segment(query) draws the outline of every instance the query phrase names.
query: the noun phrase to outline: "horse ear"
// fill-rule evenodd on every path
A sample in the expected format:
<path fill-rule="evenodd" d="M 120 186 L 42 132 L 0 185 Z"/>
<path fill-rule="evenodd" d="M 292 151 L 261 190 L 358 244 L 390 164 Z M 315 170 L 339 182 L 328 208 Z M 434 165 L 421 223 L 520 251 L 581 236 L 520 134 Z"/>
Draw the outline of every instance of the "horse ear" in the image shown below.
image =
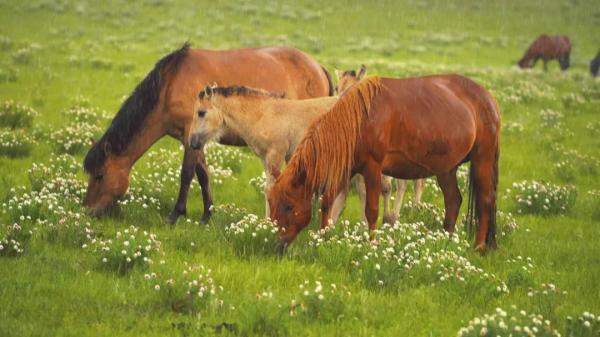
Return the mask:
<path fill-rule="evenodd" d="M 210 98 L 213 94 L 213 86 L 209 85 L 207 85 L 204 90 L 204 95 L 206 98 Z"/>
<path fill-rule="evenodd" d="M 366 70 L 367 70 L 365 65 L 363 64 L 362 64 L 358 73 L 357 78 L 360 79 L 366 74 Z"/>

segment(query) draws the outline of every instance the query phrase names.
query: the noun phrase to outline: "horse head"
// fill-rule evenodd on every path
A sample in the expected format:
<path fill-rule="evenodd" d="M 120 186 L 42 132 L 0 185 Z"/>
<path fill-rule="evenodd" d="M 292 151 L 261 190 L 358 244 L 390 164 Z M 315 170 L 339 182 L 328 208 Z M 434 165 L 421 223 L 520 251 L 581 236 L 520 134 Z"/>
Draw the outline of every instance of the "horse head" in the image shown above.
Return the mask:
<path fill-rule="evenodd" d="M 280 248 L 283 250 L 295 239 L 298 233 L 308 225 L 311 219 L 311 209 L 312 194 L 306 189 L 305 184 L 306 174 L 304 170 L 294 175 L 288 174 L 281 175 L 269 192 L 268 196 L 270 211 L 270 216 L 275 222 L 279 228 Z"/>
<path fill-rule="evenodd" d="M 218 137 L 222 133 L 223 119 L 219 109 L 215 104 L 216 95 L 214 91 L 215 86 L 206 86 L 204 90 L 199 94 L 195 104 L 193 118 L 189 134 L 188 141 L 190 146 L 195 149 L 200 149 L 205 144 L 211 140 Z"/>
<path fill-rule="evenodd" d="M 338 81 L 337 92 L 341 95 L 347 90 L 355 84 L 359 82 L 366 74 L 366 66 L 362 64 L 358 72 L 354 70 L 350 70 L 342 71 L 336 70 L 336 74 Z"/>

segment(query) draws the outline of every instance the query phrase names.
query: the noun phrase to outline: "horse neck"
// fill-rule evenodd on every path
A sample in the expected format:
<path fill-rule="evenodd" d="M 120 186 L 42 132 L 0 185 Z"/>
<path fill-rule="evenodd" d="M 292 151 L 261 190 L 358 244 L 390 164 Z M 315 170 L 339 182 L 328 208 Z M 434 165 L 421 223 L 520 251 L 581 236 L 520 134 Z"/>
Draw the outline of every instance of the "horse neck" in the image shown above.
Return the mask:
<path fill-rule="evenodd" d="M 266 113 L 267 98 L 258 98 L 254 97 L 250 98 L 236 97 L 230 97 L 228 98 L 222 98 L 215 102 L 221 112 L 225 128 L 232 131 L 247 142 L 249 137 L 252 137 L 257 130 L 261 129 L 257 127 L 257 125 L 262 116 Z"/>
<path fill-rule="evenodd" d="M 153 113 L 152 115 L 148 116 L 140 132 L 134 136 L 132 140 L 121 154 L 116 155 L 116 160 L 120 165 L 122 167 L 130 170 L 140 157 L 158 140 L 166 134 L 166 129 L 158 113 Z"/>

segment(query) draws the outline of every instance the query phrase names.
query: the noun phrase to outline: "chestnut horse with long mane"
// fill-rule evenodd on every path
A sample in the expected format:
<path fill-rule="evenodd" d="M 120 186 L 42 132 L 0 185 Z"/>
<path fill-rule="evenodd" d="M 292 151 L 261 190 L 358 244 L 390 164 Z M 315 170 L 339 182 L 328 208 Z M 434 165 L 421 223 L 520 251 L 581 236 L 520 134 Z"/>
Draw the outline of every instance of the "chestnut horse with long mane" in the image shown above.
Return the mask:
<path fill-rule="evenodd" d="M 470 161 L 470 190 L 469 215 L 475 205 L 478 224 L 475 242 L 476 249 L 480 251 L 496 246 L 496 193 L 498 178 L 500 119 L 498 105 L 490 93 L 470 79 L 457 75 L 440 75 L 402 79 L 371 77 L 363 80 L 347 91 L 326 114 L 314 121 L 295 151 L 288 165 L 276 181 L 269 194 L 270 215 L 280 228 L 281 247 L 286 247 L 311 220 L 311 198 L 317 192 L 325 194 L 323 200 L 331 200 L 347 183 L 354 174 L 361 174 L 365 179 L 367 195 L 365 211 L 370 230 L 375 229 L 378 215 L 381 173 L 401 179 L 414 179 L 436 176 L 444 196 L 445 208 L 444 229 L 453 233 L 462 199 L 457 182 L 456 171 L 460 164 Z"/>
<path fill-rule="evenodd" d="M 195 172 L 201 186 L 204 205 L 203 221 L 208 219 L 212 203 L 206 162 L 202 150 L 193 150 L 186 144 L 194 113 L 193 107 L 198 93 L 208 84 L 231 85 L 244 85 L 282 93 L 287 97 L 301 99 L 334 95 L 331 78 L 325 69 L 310 56 L 294 48 L 282 47 L 249 48 L 221 51 L 193 49 L 186 45 L 162 58 L 140 83 L 122 105 L 103 137 L 92 146 L 84 161 L 84 168 L 89 177 L 87 191 L 84 204 L 90 208 L 93 215 L 102 215 L 128 188 L 130 171 L 135 162 L 160 138 L 168 134 L 184 143 L 184 156 L 181 171 L 181 183 L 178 199 L 168 219 L 171 223 L 185 213 L 189 187 Z M 218 140 L 222 143 L 233 145 L 245 145 L 241 139 L 234 134 L 226 133 Z"/>
<path fill-rule="evenodd" d="M 524 68 L 530 68 L 534 67 L 538 60 L 542 59 L 543 61 L 544 70 L 547 70 L 547 61 L 557 59 L 560 65 L 562 71 L 569 68 L 570 64 L 571 43 L 569 38 L 566 36 L 551 36 L 544 34 L 542 34 L 529 46 L 524 55 L 518 63 L 519 67 Z"/>

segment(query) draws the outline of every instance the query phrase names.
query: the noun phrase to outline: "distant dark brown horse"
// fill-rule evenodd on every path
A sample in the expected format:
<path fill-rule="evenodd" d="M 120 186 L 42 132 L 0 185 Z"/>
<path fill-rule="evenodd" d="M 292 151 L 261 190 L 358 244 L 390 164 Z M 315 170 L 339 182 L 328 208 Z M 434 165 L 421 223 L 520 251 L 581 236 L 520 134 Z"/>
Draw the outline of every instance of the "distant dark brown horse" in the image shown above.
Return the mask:
<path fill-rule="evenodd" d="M 88 187 L 84 203 L 94 215 L 102 215 L 128 188 L 130 171 L 135 162 L 160 138 L 169 135 L 181 141 L 186 146 L 181 171 L 181 185 L 178 199 L 168 219 L 171 223 L 186 212 L 187 195 L 192 178 L 195 172 L 201 186 L 204 205 L 203 221 L 209 218 L 212 201 L 206 164 L 202 150 L 192 150 L 187 143 L 197 95 L 206 85 L 216 83 L 224 86 L 240 84 L 282 93 L 287 97 L 301 99 L 333 95 L 334 91 L 329 73 L 312 58 L 295 48 L 278 47 L 250 48 L 222 51 L 191 49 L 186 45 L 161 59 L 124 102 L 103 137 L 92 146 L 85 159 L 84 167 L 89 176 Z M 231 134 L 225 134 L 219 141 L 224 144 L 245 145 L 241 139 Z"/>
<path fill-rule="evenodd" d="M 571 42 L 567 36 L 551 36 L 544 34 L 542 34 L 531 44 L 521 59 L 518 63 L 519 67 L 524 68 L 530 68 L 534 67 L 537 61 L 541 59 L 543 60 L 544 70 L 547 70 L 547 61 L 557 59 L 562 70 L 565 70 L 569 68 L 570 64 Z"/>
<path fill-rule="evenodd" d="M 475 204 L 478 223 L 475 244 L 477 250 L 484 251 L 486 247 L 495 247 L 496 217 L 496 192 L 498 177 L 500 118 L 498 106 L 491 94 L 470 79 L 455 74 L 403 79 L 371 77 L 363 80 L 343 94 L 329 112 L 315 120 L 296 149 L 288 165 L 276 181 L 269 194 L 270 215 L 278 224 L 283 247 L 292 242 L 300 230 L 311 221 L 311 198 L 317 192 L 323 193 L 323 203 L 330 202 L 354 174 L 361 174 L 365 179 L 367 194 L 365 213 L 371 230 L 376 227 L 382 174 L 404 179 L 414 179 L 436 176 L 444 196 L 445 206 L 445 230 L 453 232 L 462 200 L 457 182 L 456 171 L 460 164 L 471 161 L 470 193 L 469 214 Z"/>

